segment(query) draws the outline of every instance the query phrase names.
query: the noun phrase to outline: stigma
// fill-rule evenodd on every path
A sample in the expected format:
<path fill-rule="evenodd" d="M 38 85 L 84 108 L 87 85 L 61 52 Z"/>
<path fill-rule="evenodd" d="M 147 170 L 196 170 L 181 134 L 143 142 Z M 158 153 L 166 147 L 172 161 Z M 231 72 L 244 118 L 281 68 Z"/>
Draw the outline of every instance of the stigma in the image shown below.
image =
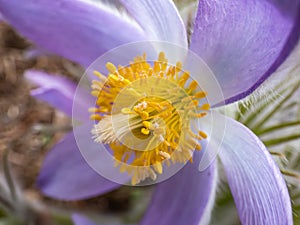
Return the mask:
<path fill-rule="evenodd" d="M 90 109 L 91 117 L 95 124 L 91 132 L 95 142 L 109 145 L 115 161 L 115 166 L 119 167 L 121 172 L 127 172 L 131 177 L 131 182 L 134 186 L 147 179 L 155 180 L 159 174 L 163 173 L 164 167 L 177 163 L 184 163 L 191 161 L 194 150 L 201 150 L 200 140 L 207 138 L 207 134 L 203 131 L 198 129 L 197 121 L 206 115 L 210 107 L 206 100 L 206 92 L 201 89 L 197 82 L 191 78 L 189 72 L 182 70 L 182 63 L 178 62 L 174 65 L 169 65 L 166 56 L 162 51 L 154 62 L 147 62 L 146 54 L 136 57 L 128 66 L 116 65 L 109 62 L 105 65 L 108 71 L 107 77 L 94 70 L 94 74 L 98 78 L 92 81 L 92 94 L 96 99 L 95 107 Z"/>

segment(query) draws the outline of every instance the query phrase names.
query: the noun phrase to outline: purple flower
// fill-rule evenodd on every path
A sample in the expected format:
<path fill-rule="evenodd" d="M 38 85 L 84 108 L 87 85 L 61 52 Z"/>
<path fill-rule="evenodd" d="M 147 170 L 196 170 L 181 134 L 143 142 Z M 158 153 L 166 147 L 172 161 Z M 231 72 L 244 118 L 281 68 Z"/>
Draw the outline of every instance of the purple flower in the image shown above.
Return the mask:
<path fill-rule="evenodd" d="M 220 84 L 227 104 L 236 101 L 251 93 L 276 70 L 289 54 L 298 40 L 300 31 L 300 1 L 253 0 L 223 1 L 204 0 L 199 2 L 194 28 L 190 42 L 190 49 L 204 59 L 213 71 Z M 6 20 L 24 35 L 46 49 L 87 66 L 106 51 L 125 43 L 137 41 L 150 40 L 167 41 L 184 47 L 188 46 L 185 27 L 172 1 L 145 0 L 137 1 L 119 0 L 132 19 L 130 19 L 114 12 L 104 5 L 81 0 L 68 1 L 64 0 L 53 1 L 45 0 L 0 0 L 0 10 Z M 219 156 L 224 167 L 242 224 L 271 224 L 292 224 L 291 204 L 285 183 L 279 170 L 261 141 L 248 129 L 234 120 L 218 115 L 215 119 L 226 120 L 226 131 Z M 208 224 L 214 199 L 217 176 L 216 171 L 216 161 L 200 174 L 196 168 L 197 163 L 187 164 L 183 169 L 170 179 L 157 185 L 152 201 L 141 224 L 200 224 Z M 72 132 L 53 148 L 47 157 L 38 180 L 38 185 L 46 195 L 66 200 L 83 199 L 106 192 L 120 186 L 100 176 L 88 166 L 81 155 Z M 31 93 L 37 98 L 46 101 L 71 116 L 72 106 L 76 85 L 68 80 L 34 71 L 28 71 L 27 78 L 41 86 Z M 87 118 L 87 110 L 93 103 L 93 99 L 86 93 L 80 91 L 82 101 L 75 103 L 82 104 L 82 118 Z M 91 131 L 81 128 L 77 132 L 82 135 L 82 140 L 88 139 Z M 194 155 L 194 161 L 200 161 L 201 152 Z"/>

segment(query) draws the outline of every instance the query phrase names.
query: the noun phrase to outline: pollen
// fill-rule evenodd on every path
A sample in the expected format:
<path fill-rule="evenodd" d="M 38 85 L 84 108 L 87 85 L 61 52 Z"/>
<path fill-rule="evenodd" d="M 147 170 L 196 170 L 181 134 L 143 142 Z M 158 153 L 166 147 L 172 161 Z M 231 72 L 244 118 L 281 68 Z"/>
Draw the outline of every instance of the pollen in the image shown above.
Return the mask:
<path fill-rule="evenodd" d="M 162 51 L 155 62 L 148 62 L 145 55 L 135 57 L 127 66 L 115 65 L 108 61 L 106 65 L 108 73 L 106 77 L 95 70 L 96 79 L 92 82 L 92 95 L 96 97 L 95 106 L 89 110 L 91 117 L 95 124 L 91 132 L 95 142 L 109 145 L 115 161 L 115 166 L 119 167 L 121 172 L 126 172 L 132 177 L 131 184 L 136 185 L 147 179 L 157 180 L 157 175 L 163 173 L 164 167 L 176 163 L 185 163 L 192 160 L 193 150 L 201 150 L 200 140 L 207 138 L 207 134 L 201 130 L 194 129 L 196 121 L 205 116 L 210 107 L 205 100 L 207 93 L 199 87 L 197 81 L 193 80 L 188 71 L 182 71 L 182 63 L 178 62 L 174 65 L 170 65 Z"/>

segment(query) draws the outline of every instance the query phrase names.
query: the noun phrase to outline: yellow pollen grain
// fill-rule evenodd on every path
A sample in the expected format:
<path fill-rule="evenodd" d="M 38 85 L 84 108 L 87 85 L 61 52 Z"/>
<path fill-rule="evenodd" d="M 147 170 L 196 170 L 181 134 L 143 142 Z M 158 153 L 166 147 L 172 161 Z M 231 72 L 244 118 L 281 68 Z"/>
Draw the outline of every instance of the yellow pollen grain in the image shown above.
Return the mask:
<path fill-rule="evenodd" d="M 102 118 L 103 117 L 98 114 L 92 114 L 91 116 L 90 114 L 90 119 L 93 120 L 100 121 Z"/>
<path fill-rule="evenodd" d="M 193 91 L 198 87 L 198 85 L 197 81 L 193 80 L 190 85 L 189 88 L 192 92 Z"/>
<path fill-rule="evenodd" d="M 170 154 L 169 154 L 166 152 L 160 151 L 159 154 L 164 157 L 164 158 L 169 159 L 171 158 Z"/>
<path fill-rule="evenodd" d="M 207 138 L 207 134 L 205 133 L 206 132 L 200 131 L 198 132 L 200 136 L 204 138 L 204 139 Z"/>
<path fill-rule="evenodd" d="M 150 132 L 149 129 L 146 128 L 142 128 L 141 131 L 141 133 L 145 135 L 149 135 Z"/>
<path fill-rule="evenodd" d="M 151 122 L 147 121 L 143 121 L 142 123 L 144 124 L 142 125 L 149 129 L 153 129 L 153 126 Z"/>
<path fill-rule="evenodd" d="M 205 98 L 207 95 L 207 93 L 205 92 L 200 91 L 202 92 L 197 92 L 195 95 L 196 98 Z"/>
<path fill-rule="evenodd" d="M 208 103 L 204 103 L 201 107 L 201 110 L 206 110 L 206 111 L 210 109 L 210 105 Z"/>
<path fill-rule="evenodd" d="M 106 67 L 110 73 L 114 73 L 118 70 L 117 69 L 114 64 L 113 64 L 109 62 L 107 64 L 106 62 Z"/>

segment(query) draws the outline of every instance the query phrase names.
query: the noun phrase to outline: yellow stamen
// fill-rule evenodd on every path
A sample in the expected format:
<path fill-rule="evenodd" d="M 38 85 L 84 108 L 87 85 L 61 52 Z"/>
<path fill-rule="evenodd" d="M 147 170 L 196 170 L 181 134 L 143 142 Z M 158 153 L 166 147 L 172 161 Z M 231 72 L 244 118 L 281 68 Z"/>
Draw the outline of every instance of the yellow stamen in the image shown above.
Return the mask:
<path fill-rule="evenodd" d="M 191 79 L 188 71 L 182 71 L 182 63 L 178 61 L 175 65 L 168 65 L 168 61 L 163 52 L 158 54 L 158 60 L 151 64 L 146 61 L 146 55 L 136 57 L 128 66 L 116 66 L 109 62 L 105 65 L 109 73 L 107 77 L 96 71 L 94 73 L 98 80 L 92 82 L 92 95 L 96 97 L 96 106 L 88 111 L 92 112 L 91 119 L 98 121 L 92 131 L 94 140 L 100 143 L 109 144 L 116 162 L 116 166 L 120 167 L 120 172 L 127 172 L 132 178 L 131 184 L 135 185 L 149 178 L 155 180 L 158 174 L 163 173 L 163 163 L 169 164 L 174 163 L 185 163 L 191 160 L 193 150 L 201 150 L 201 145 L 197 142 L 208 137 L 203 131 L 192 131 L 191 127 L 193 120 L 205 116 L 210 107 L 208 103 L 203 103 L 206 93 L 200 89 L 198 83 Z"/>
<path fill-rule="evenodd" d="M 109 61 L 106 65 L 106 69 L 107 68 L 109 72 L 113 74 L 114 73 L 117 71 L 117 68 L 115 67 L 116 66 L 111 63 Z"/>

